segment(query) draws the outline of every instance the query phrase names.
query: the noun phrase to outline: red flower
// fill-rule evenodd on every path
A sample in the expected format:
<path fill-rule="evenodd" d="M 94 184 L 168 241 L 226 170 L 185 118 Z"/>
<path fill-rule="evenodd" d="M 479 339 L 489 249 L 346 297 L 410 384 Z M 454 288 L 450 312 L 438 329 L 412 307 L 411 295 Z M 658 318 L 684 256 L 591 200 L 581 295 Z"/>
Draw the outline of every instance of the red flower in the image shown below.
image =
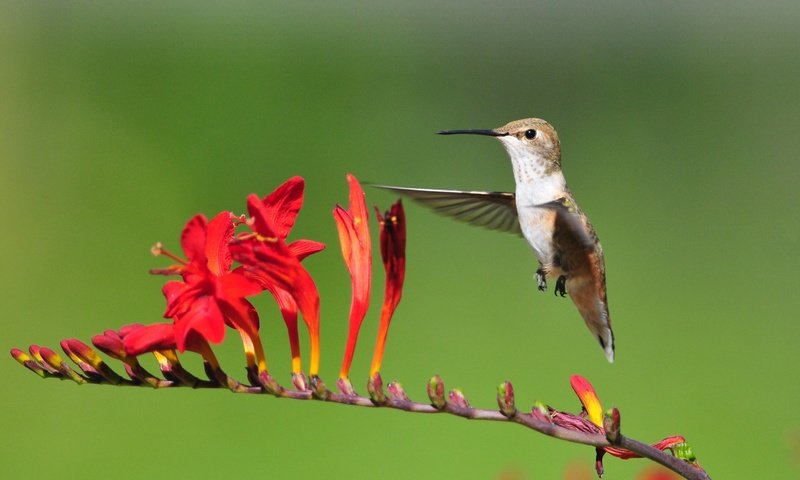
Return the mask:
<path fill-rule="evenodd" d="M 197 215 L 187 223 L 182 233 L 181 244 L 189 262 L 182 261 L 173 255 L 165 253 L 183 263 L 157 273 L 177 273 L 183 277 L 183 281 L 174 281 L 166 283 L 162 290 L 167 300 L 167 307 L 164 317 L 174 319 L 174 331 L 176 347 L 182 352 L 186 350 L 189 337 L 195 334 L 202 340 L 212 343 L 220 343 L 224 337 L 226 324 L 236 329 L 242 334 L 254 339 L 258 337 L 259 319 L 254 307 L 244 298 L 261 292 L 260 286 L 246 278 L 242 269 L 230 270 L 232 261 L 229 246 L 234 231 L 233 216 L 230 212 L 222 212 L 208 222 L 204 215 Z"/>
<path fill-rule="evenodd" d="M 379 329 L 370 372 L 370 379 L 379 372 L 381 365 L 386 340 L 390 323 L 394 312 L 401 299 L 405 273 L 405 263 L 406 229 L 404 212 L 402 203 L 399 199 L 383 216 L 376 210 L 380 227 L 380 242 L 381 254 L 386 273 L 384 301 L 381 312 Z"/>
<path fill-rule="evenodd" d="M 358 334 L 369 305 L 371 281 L 371 242 L 368 225 L 368 218 L 364 192 L 356 178 L 348 173 L 347 178 L 349 185 L 349 211 L 339 205 L 335 207 L 333 213 L 337 228 L 343 256 L 351 277 L 352 293 L 349 321 L 349 330 L 345 353 L 340 372 L 340 380 L 347 381 Z"/>
<path fill-rule="evenodd" d="M 292 356 L 292 373 L 301 373 L 300 347 L 297 326 L 297 310 L 301 311 L 311 337 L 311 365 L 308 373 L 314 375 L 318 372 L 319 356 L 319 299 L 316 287 L 308 273 L 299 262 L 307 256 L 325 248 L 324 244 L 308 240 L 298 240 L 287 245 L 286 239 L 302 206 L 304 183 L 302 177 L 293 177 L 262 199 L 255 195 L 248 196 L 247 203 L 250 218 L 247 223 L 254 233 L 239 235 L 231 245 L 231 251 L 235 259 L 243 264 L 245 275 L 273 294 L 278 304 L 288 331 Z"/>
<path fill-rule="evenodd" d="M 580 375 L 574 375 L 570 377 L 570 384 L 583 405 L 583 413 L 579 416 L 550 409 L 549 413 L 553 423 L 564 428 L 590 433 L 604 433 L 602 407 L 598 397 L 591 383 Z M 610 446 L 608 447 L 597 448 L 596 467 L 598 475 L 602 477 L 603 469 L 602 459 L 605 453 L 623 459 L 640 458 L 639 455 L 629 450 L 617 447 Z M 671 449 L 677 445 L 686 442 L 683 436 L 670 436 L 652 446 L 661 450 Z M 617 425 L 619 420 L 617 412 Z"/>

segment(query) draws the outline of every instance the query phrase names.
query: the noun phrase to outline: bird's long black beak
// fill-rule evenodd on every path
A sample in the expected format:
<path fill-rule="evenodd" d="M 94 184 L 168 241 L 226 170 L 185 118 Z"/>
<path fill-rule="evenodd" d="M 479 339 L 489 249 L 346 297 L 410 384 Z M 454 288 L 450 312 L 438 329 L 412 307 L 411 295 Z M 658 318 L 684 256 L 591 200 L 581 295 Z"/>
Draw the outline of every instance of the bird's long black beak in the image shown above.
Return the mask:
<path fill-rule="evenodd" d="M 468 134 L 481 135 L 499 137 L 506 136 L 509 134 L 505 132 L 498 132 L 494 130 L 488 129 L 462 129 L 458 130 L 445 130 L 437 132 L 438 134 L 443 135 Z"/>

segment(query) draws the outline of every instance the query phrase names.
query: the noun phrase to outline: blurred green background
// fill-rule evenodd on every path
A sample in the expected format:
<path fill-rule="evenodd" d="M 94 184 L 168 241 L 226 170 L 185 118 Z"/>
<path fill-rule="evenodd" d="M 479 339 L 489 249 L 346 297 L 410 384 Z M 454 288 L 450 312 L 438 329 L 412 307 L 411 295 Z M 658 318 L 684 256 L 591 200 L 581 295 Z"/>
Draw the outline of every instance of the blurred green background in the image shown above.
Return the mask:
<path fill-rule="evenodd" d="M 499 143 L 482 137 L 436 137 L 441 128 L 492 128 L 518 118 L 540 116 L 557 126 L 563 145 L 563 166 L 572 190 L 597 228 L 606 252 L 610 304 L 618 343 L 616 364 L 608 365 L 569 301 L 537 293 L 532 277 L 536 259 L 519 238 L 471 228 L 408 204 L 408 270 L 405 294 L 390 333 L 383 375 L 401 380 L 412 397 L 423 400 L 425 379 L 439 372 L 449 387 L 461 387 L 474 405 L 493 408 L 495 385 L 512 379 L 522 409 L 539 399 L 566 410 L 579 408 L 567 378 L 580 372 L 594 383 L 606 407 L 620 407 L 626 434 L 647 442 L 682 433 L 713 478 L 782 478 L 798 477 L 800 301 L 798 297 L 800 106 L 800 4 L 778 3 L 404 2 L 400 5 L 353 2 L 224 3 L 8 2 L 0 6 L 0 315 L 3 349 L 89 336 L 127 323 L 159 321 L 164 307 L 160 278 L 147 276 L 147 269 L 167 262 L 150 256 L 149 247 L 158 240 L 176 249 L 182 224 L 196 212 L 243 211 L 246 193 L 266 193 L 293 174 L 307 178 L 307 200 L 292 236 L 328 242 L 329 250 L 306 261 L 321 290 L 323 315 L 323 378 L 334 383 L 346 334 L 349 282 L 338 248 L 331 207 L 347 200 L 345 173 L 376 182 L 445 188 L 512 189 L 511 167 Z M 592 449 L 556 441 L 514 426 L 207 391 L 120 389 L 41 381 L 8 358 L 0 362 L 0 478 L 25 475 L 95 478 L 216 478 L 236 472 L 256 478 L 291 475 L 366 478 L 561 478 L 570 463 L 593 464 Z M 269 357 L 282 382 L 288 382 L 288 345 L 276 308 L 267 297 L 258 298 Z M 363 329 L 352 378 L 361 391 L 368 370 L 382 291 L 382 273 L 376 269 L 373 306 Z M 607 478 L 633 478 L 646 461 L 606 461 Z M 240 372 L 241 353 L 233 334 L 220 353 L 229 371 Z M 386 207 L 393 197 L 369 190 L 368 200 Z"/>

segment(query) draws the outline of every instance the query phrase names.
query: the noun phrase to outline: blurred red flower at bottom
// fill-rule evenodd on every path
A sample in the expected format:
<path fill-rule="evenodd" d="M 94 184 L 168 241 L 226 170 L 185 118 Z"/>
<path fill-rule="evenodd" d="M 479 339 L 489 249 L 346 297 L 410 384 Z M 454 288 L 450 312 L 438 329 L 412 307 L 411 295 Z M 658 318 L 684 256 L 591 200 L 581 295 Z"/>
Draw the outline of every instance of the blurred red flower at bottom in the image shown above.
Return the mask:
<path fill-rule="evenodd" d="M 653 466 L 647 468 L 643 470 L 636 476 L 636 480 L 677 480 L 681 478 L 681 477 L 666 469 L 662 467 Z"/>

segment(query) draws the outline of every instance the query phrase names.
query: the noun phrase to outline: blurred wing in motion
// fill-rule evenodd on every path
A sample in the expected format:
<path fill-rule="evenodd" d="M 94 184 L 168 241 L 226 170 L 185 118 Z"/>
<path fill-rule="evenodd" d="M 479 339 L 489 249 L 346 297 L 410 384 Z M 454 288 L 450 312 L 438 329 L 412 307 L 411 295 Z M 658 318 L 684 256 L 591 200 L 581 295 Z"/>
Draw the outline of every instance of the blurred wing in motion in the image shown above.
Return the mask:
<path fill-rule="evenodd" d="M 522 235 L 519 223 L 514 194 L 505 192 L 467 191 L 415 188 L 370 184 L 370 186 L 387 190 L 409 198 L 425 206 L 442 215 L 448 216 L 470 224 L 495 230 Z"/>

